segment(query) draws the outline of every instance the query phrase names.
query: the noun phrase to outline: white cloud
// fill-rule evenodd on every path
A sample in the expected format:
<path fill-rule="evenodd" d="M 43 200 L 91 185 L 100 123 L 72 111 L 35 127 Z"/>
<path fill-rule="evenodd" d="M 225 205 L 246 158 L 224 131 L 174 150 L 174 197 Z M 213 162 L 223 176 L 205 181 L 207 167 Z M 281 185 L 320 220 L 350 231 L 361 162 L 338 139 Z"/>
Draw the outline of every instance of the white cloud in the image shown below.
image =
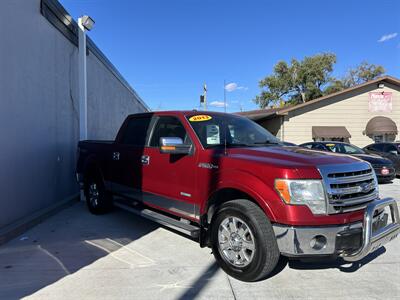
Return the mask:
<path fill-rule="evenodd" d="M 248 90 L 248 87 L 240 86 L 236 88 L 239 90 Z"/>
<path fill-rule="evenodd" d="M 214 107 L 223 108 L 225 105 L 225 103 L 222 101 L 213 101 L 209 103 L 209 105 Z M 226 102 L 226 106 L 227 108 L 228 106 L 228 105 Z"/>
<path fill-rule="evenodd" d="M 236 90 L 246 90 L 249 88 L 242 86 L 238 86 L 238 84 L 234 82 L 232 82 L 225 85 L 225 90 L 229 92 L 232 92 Z"/>
<path fill-rule="evenodd" d="M 384 42 L 394 38 L 398 35 L 397 31 L 396 33 L 392 33 L 384 35 L 377 41 L 379 42 Z"/>
<path fill-rule="evenodd" d="M 236 83 L 232 82 L 233 83 L 229 83 L 225 85 L 225 89 L 229 92 L 231 92 L 237 89 L 237 87 L 238 87 Z"/>

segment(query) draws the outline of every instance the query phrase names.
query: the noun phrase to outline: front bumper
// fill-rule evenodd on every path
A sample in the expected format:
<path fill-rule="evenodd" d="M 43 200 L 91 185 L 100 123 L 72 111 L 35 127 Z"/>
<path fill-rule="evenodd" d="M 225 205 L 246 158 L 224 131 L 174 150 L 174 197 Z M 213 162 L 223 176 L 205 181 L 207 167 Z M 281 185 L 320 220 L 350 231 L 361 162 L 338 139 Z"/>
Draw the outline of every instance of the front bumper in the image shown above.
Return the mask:
<path fill-rule="evenodd" d="M 394 239 L 400 232 L 400 220 L 396 200 L 389 198 L 386 199 L 376 200 L 368 205 L 365 210 L 364 221 L 345 225 L 331 226 L 297 227 L 277 224 L 273 225 L 274 231 L 281 254 L 291 257 L 318 256 L 323 255 L 339 255 L 345 260 L 350 262 L 359 260 Z M 390 210 L 391 223 L 387 224 L 387 219 L 383 211 L 387 206 Z"/>

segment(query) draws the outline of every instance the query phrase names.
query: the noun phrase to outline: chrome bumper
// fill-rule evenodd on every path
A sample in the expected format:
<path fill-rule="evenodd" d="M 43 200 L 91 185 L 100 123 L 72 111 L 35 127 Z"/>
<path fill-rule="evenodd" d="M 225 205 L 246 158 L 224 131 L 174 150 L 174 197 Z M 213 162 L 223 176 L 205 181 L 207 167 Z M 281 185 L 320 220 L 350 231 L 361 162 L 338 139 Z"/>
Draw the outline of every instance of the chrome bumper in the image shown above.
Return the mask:
<path fill-rule="evenodd" d="M 370 253 L 376 250 L 385 244 L 397 237 L 400 232 L 400 222 L 399 213 L 396 201 L 390 197 L 386 199 L 378 200 L 368 205 L 365 211 L 363 226 L 363 230 L 362 245 L 360 249 L 354 252 L 350 253 L 344 253 L 341 255 L 344 260 L 351 262 L 357 261 L 361 259 Z M 373 220 L 374 212 L 384 208 L 388 206 L 390 210 L 392 221 L 392 223 L 387 225 L 384 227 L 379 229 L 375 232 L 372 231 L 373 225 Z"/>
<path fill-rule="evenodd" d="M 294 257 L 324 255 L 340 255 L 345 261 L 356 261 L 361 259 L 371 252 L 376 250 L 396 237 L 400 231 L 400 224 L 399 213 L 395 199 L 383 199 L 381 200 L 376 200 L 368 205 L 365 210 L 364 222 L 360 222 L 343 225 L 328 226 L 298 227 L 276 224 L 273 227 L 277 241 L 281 254 Z M 389 224 L 379 229 L 375 232 L 372 232 L 374 212 L 389 206 L 391 215 L 392 223 Z M 353 232 L 358 232 L 358 240 L 359 244 L 356 249 L 350 252 L 338 250 L 338 237 L 350 234 Z"/>

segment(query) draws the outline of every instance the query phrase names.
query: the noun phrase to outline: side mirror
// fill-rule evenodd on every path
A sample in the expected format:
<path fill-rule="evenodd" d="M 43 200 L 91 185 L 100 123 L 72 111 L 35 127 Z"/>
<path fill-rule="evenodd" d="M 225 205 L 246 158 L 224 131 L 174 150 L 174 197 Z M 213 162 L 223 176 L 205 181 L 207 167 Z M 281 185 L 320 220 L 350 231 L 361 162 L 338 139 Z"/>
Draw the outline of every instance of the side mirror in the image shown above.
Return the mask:
<path fill-rule="evenodd" d="M 191 145 L 186 145 L 184 144 L 182 139 L 178 137 L 161 137 L 160 140 L 160 151 L 161 153 L 174 154 L 190 154 L 191 150 Z"/>
<path fill-rule="evenodd" d="M 388 154 L 396 155 L 397 157 L 398 153 L 396 150 L 392 150 L 388 152 L 390 153 Z"/>

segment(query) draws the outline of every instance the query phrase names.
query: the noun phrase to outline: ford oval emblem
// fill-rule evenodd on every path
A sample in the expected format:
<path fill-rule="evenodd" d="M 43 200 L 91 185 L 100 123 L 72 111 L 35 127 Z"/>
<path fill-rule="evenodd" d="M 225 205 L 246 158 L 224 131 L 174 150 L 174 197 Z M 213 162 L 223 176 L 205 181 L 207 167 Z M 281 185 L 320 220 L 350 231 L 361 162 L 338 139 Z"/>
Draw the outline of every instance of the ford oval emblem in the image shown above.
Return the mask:
<path fill-rule="evenodd" d="M 371 189 L 372 188 L 370 183 L 363 183 L 359 186 L 360 188 L 360 192 L 365 193 L 369 192 Z"/>

